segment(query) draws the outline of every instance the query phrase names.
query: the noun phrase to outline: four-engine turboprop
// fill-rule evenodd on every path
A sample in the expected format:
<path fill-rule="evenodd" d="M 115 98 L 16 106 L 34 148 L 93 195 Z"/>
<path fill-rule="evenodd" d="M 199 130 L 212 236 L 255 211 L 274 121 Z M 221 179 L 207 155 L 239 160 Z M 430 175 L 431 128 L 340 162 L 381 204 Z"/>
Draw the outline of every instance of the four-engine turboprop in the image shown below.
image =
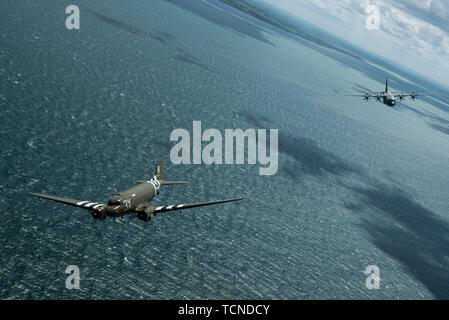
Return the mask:
<path fill-rule="evenodd" d="M 166 206 L 152 206 L 148 203 L 153 199 L 155 195 L 159 194 L 159 190 L 162 185 L 166 185 L 183 184 L 188 183 L 183 181 L 167 181 L 162 179 L 162 159 L 159 159 L 157 165 L 155 174 L 151 180 L 137 180 L 139 184 L 118 194 L 111 198 L 106 204 L 94 202 L 78 200 L 49 195 L 34 193 L 29 194 L 38 197 L 55 201 L 89 210 L 93 218 L 103 220 L 107 217 L 120 217 L 127 214 L 133 213 L 137 213 L 138 218 L 146 222 L 150 221 L 152 217 L 159 213 L 217 204 L 241 200 L 245 198 L 239 198 L 216 201 L 187 204 L 172 205 Z"/>
<path fill-rule="evenodd" d="M 411 93 L 393 92 L 389 92 L 388 85 L 388 79 L 386 79 L 386 84 L 385 91 L 381 92 L 371 92 L 362 94 L 352 95 L 345 95 L 348 96 L 354 96 L 363 97 L 363 99 L 367 101 L 371 98 L 376 98 L 377 101 L 382 101 L 386 105 L 393 107 L 395 106 L 397 102 L 396 98 L 398 98 L 402 101 L 405 97 L 409 96 L 412 100 L 416 100 L 418 96 L 431 95 L 435 93 L 414 93 L 416 92 Z"/>

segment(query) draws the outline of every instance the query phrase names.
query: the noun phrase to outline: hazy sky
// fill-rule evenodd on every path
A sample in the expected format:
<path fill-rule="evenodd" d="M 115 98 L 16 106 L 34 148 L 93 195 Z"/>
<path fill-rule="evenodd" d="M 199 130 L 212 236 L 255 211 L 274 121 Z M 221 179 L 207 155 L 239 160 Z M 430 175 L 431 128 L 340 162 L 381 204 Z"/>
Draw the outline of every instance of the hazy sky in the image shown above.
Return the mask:
<path fill-rule="evenodd" d="M 261 0 L 284 10 L 329 32 L 347 40 L 374 53 L 406 66 L 409 69 L 444 84 L 449 87 L 449 0 Z M 380 26 L 379 30 L 367 30 L 365 22 L 368 16 L 365 10 L 370 4 L 379 7 Z"/>

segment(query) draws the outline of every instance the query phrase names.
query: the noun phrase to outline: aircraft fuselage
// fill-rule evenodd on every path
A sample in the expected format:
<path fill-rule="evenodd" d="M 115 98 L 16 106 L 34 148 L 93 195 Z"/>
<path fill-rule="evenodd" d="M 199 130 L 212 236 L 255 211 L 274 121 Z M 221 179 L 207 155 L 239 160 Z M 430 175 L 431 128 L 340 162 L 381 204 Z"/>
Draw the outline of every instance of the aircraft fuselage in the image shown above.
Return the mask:
<path fill-rule="evenodd" d="M 137 211 L 138 208 L 146 204 L 151 201 L 158 192 L 160 187 L 160 183 L 156 180 L 152 180 L 140 184 L 133 187 L 124 191 L 119 193 L 113 197 L 108 200 L 107 214 L 111 216 L 119 215 L 126 212 L 131 211 Z"/>
<path fill-rule="evenodd" d="M 396 100 L 394 96 L 390 93 L 389 94 L 388 92 L 383 95 L 383 103 L 391 107 L 394 107 L 396 104 Z"/>

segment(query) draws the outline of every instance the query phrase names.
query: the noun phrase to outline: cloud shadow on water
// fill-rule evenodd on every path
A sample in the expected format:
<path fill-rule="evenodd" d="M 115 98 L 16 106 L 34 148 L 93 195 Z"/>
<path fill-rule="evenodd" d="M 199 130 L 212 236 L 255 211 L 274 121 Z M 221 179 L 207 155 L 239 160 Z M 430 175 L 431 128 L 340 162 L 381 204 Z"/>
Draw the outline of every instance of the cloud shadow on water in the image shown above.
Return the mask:
<path fill-rule="evenodd" d="M 294 163 L 287 162 L 284 171 L 289 174 L 291 178 L 296 180 L 302 174 L 317 176 L 324 176 L 329 174 L 334 175 L 342 175 L 354 173 L 361 173 L 360 169 L 334 154 L 319 147 L 316 142 L 308 138 L 296 137 L 279 134 L 279 151 L 289 155 L 295 160 Z"/>
<path fill-rule="evenodd" d="M 444 119 L 433 114 L 429 114 L 432 119 L 431 121 L 427 121 L 428 125 L 434 129 L 449 135 L 449 120 Z"/>
<path fill-rule="evenodd" d="M 373 244 L 403 265 L 409 274 L 421 283 L 438 299 L 449 299 L 449 224 L 430 210 L 418 203 L 399 187 L 377 183 L 370 188 L 349 188 L 360 196 L 361 200 L 359 204 L 348 206 L 349 210 L 358 211 L 360 207 L 369 207 L 380 213 L 381 216 L 363 219 L 362 227 L 370 234 Z"/>
<path fill-rule="evenodd" d="M 438 124 L 432 123 L 430 124 L 429 124 L 432 128 L 441 132 L 449 135 L 449 127 L 445 127 L 445 126 Z"/>
<path fill-rule="evenodd" d="M 363 169 L 318 146 L 316 142 L 309 138 L 292 136 L 284 134 L 280 129 L 278 145 L 279 152 L 288 155 L 291 159 L 283 159 L 279 161 L 280 167 L 280 172 L 296 182 L 304 175 L 310 175 L 322 177 L 328 175 L 343 175 L 356 173 L 362 175 Z M 256 116 L 252 114 L 244 112 L 236 113 L 258 128 L 263 128 L 274 127 L 267 125 L 271 122 L 268 118 L 261 116 Z"/>
<path fill-rule="evenodd" d="M 179 61 L 190 64 L 195 65 L 208 71 L 212 71 L 209 67 L 197 58 L 194 56 L 181 50 L 173 57 L 173 58 Z"/>
<path fill-rule="evenodd" d="M 248 36 L 273 46 L 275 46 L 275 44 L 266 39 L 262 33 L 263 29 L 248 21 L 235 15 L 231 14 L 225 10 L 221 10 L 202 1 L 192 0 L 166 0 L 169 2 L 179 7 L 205 19 L 219 26 L 224 27 L 238 33 L 238 34 Z M 242 14 L 240 11 L 236 14 Z M 233 8 L 229 8 L 231 11 Z"/>
<path fill-rule="evenodd" d="M 159 34 L 153 34 L 155 33 L 148 32 L 124 22 L 107 16 L 89 9 L 87 11 L 94 16 L 99 20 L 105 23 L 113 26 L 132 34 L 139 36 L 145 36 L 158 41 L 165 44 L 170 40 L 174 39 L 174 37 L 166 32 L 160 31 Z"/>

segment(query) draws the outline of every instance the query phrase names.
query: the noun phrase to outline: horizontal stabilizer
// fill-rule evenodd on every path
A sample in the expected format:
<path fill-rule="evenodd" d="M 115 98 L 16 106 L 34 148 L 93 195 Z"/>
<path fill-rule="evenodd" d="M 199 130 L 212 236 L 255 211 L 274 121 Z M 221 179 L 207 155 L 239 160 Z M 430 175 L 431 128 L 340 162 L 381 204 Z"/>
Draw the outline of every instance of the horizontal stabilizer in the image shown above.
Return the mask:
<path fill-rule="evenodd" d="M 162 180 L 160 181 L 161 185 L 169 185 L 182 184 L 186 184 L 189 182 L 185 181 L 170 181 Z"/>

